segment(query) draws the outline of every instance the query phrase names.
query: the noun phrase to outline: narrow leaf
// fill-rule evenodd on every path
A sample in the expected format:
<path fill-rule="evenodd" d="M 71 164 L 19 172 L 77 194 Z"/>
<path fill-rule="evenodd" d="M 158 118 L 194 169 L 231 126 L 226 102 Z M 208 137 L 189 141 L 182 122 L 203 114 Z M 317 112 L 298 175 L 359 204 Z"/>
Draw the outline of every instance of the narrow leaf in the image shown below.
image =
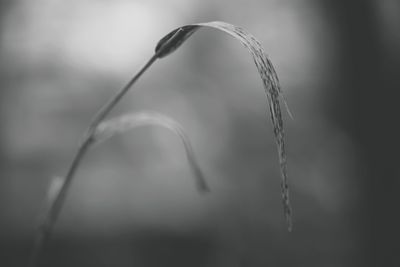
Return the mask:
<path fill-rule="evenodd" d="M 281 90 L 278 77 L 274 68 L 260 42 L 252 35 L 243 29 L 239 27 L 223 22 L 215 21 L 216 22 L 201 23 L 182 26 L 174 30 L 161 39 L 158 43 L 155 50 L 158 57 L 161 58 L 166 56 L 173 52 L 187 39 L 195 32 L 202 27 L 208 27 L 217 29 L 229 34 L 238 40 L 248 49 L 252 56 L 261 78 L 265 91 L 269 105 L 270 113 L 277 145 L 278 149 L 279 158 L 282 180 L 281 184 L 283 205 L 285 217 L 288 225 L 288 230 L 291 231 L 292 225 L 292 219 L 288 185 L 287 180 L 287 163 L 285 147 L 283 122 L 279 100 L 280 95 L 287 109 L 286 103 L 281 94 Z M 288 114 L 292 117 L 290 112 L 287 108 Z"/>
<path fill-rule="evenodd" d="M 50 203 L 54 202 L 54 201 L 59 193 L 64 183 L 64 178 L 62 177 L 56 176 L 51 180 L 47 193 L 47 202 Z M 50 204 L 49 206 L 51 206 Z"/>
<path fill-rule="evenodd" d="M 102 122 L 97 127 L 93 136 L 95 144 L 106 140 L 118 134 L 120 134 L 137 127 L 147 125 L 154 125 L 161 126 L 170 130 L 179 136 L 184 146 L 189 165 L 194 175 L 196 185 L 198 192 L 206 192 L 210 191 L 209 187 L 199 166 L 195 158 L 192 146 L 182 126 L 174 120 L 162 114 L 154 112 L 140 112 L 136 113 L 125 115 Z"/>
<path fill-rule="evenodd" d="M 64 183 L 64 178 L 59 176 L 54 176 L 51 180 L 46 193 L 46 197 L 42 212 L 39 213 L 39 229 L 47 227 L 46 223 L 46 219 L 51 211 L 51 208 L 55 200 L 58 196 L 62 187 L 63 187 Z"/>

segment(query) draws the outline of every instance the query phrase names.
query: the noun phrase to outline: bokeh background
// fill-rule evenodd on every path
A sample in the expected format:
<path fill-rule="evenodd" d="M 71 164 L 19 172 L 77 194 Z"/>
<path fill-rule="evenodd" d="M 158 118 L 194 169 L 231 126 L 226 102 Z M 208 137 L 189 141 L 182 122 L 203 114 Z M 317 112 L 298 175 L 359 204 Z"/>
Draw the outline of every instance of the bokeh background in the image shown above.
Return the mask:
<path fill-rule="evenodd" d="M 55 176 L 64 176 L 86 126 L 96 110 L 136 72 L 152 55 L 157 41 L 175 27 L 196 22 L 222 20 L 244 27 L 262 42 L 276 69 L 294 120 L 284 113 L 288 156 L 288 170 L 294 216 L 294 231 L 287 233 L 281 202 L 278 156 L 261 81 L 249 53 L 233 38 L 216 30 L 204 29 L 196 33 L 175 53 L 157 62 L 149 69 L 113 112 L 113 116 L 134 111 L 154 110 L 173 117 L 183 125 L 192 142 L 198 160 L 211 186 L 212 192 L 205 196 L 197 194 L 180 140 L 166 129 L 155 127 L 138 128 L 91 150 L 77 174 L 51 240 L 41 258 L 42 266 L 312 266 L 391 266 L 396 245 L 395 222 L 387 217 L 396 212 L 394 193 L 397 187 L 388 177 L 390 172 L 378 172 L 391 159 L 382 159 L 381 146 L 371 142 L 374 132 L 390 141 L 391 134 L 379 116 L 380 105 L 392 90 L 398 88 L 400 4 L 397 0 L 343 2 L 330 0 L 275 0 L 217 1 L 181 0 L 162 1 L 96 0 L 1 0 L 0 29 L 0 119 L 0 266 L 25 266 L 50 183 Z M 371 196 L 378 192 L 377 203 Z"/>

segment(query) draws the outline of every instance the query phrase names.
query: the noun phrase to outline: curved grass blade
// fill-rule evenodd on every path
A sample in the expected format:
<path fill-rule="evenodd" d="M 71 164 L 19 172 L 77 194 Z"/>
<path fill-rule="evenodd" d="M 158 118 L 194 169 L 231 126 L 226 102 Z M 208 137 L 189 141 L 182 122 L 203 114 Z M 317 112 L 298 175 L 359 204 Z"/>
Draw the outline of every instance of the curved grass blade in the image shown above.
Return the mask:
<path fill-rule="evenodd" d="M 123 133 L 135 127 L 146 125 L 157 125 L 169 129 L 178 135 L 181 139 L 184 145 L 188 161 L 195 178 L 196 187 L 199 192 L 203 193 L 211 191 L 195 158 L 192 146 L 182 126 L 171 118 L 161 114 L 153 112 L 141 112 L 123 116 L 99 123 L 96 128 L 90 130 L 90 135 L 83 144 L 79 150 L 77 155 L 74 159 L 71 169 L 67 175 L 70 179 L 59 177 L 55 177 L 51 182 L 47 193 L 46 204 L 41 216 L 39 225 L 31 254 L 28 262 L 28 266 L 37 266 L 40 254 L 43 249 L 45 244 L 50 237 L 57 218 L 62 208 L 63 201 L 67 193 L 68 186 L 72 180 L 73 174 L 77 167 L 81 159 L 87 150 L 94 145 L 104 141 L 119 133 Z"/>
<path fill-rule="evenodd" d="M 137 127 L 147 125 L 155 125 L 167 128 L 179 136 L 184 146 L 189 165 L 193 173 L 195 180 L 197 190 L 202 193 L 210 191 L 209 187 L 199 166 L 195 158 L 192 146 L 182 126 L 174 120 L 162 114 L 155 112 L 139 112 L 121 116 L 105 121 L 99 124 L 95 131 L 93 136 L 94 140 L 94 144 L 104 141 L 118 134 L 120 134 Z"/>
<path fill-rule="evenodd" d="M 281 184 L 284 212 L 289 232 L 292 228 L 292 219 L 288 185 L 287 180 L 287 163 L 285 147 L 283 122 L 279 100 L 280 95 L 287 109 L 286 103 L 282 95 L 278 77 L 274 68 L 260 42 L 252 35 L 241 28 L 224 22 L 214 21 L 216 22 L 200 23 L 182 26 L 174 30 L 161 39 L 158 43 L 155 49 L 158 58 L 164 57 L 175 51 L 186 40 L 195 32 L 202 27 L 208 27 L 220 30 L 232 36 L 238 40 L 250 51 L 261 78 L 265 91 L 269 105 L 270 113 L 277 145 L 278 149 L 280 167 L 282 180 Z M 292 117 L 290 112 L 287 108 L 288 113 Z"/>
<path fill-rule="evenodd" d="M 97 113 L 90 124 L 82 142 L 77 150 L 69 167 L 59 191 L 49 190 L 55 192 L 54 199 L 51 199 L 50 207 L 43 223 L 37 234 L 31 256 L 29 259 L 28 266 L 37 266 L 40 254 L 51 235 L 52 230 L 63 206 L 69 187 L 82 160 L 91 146 L 96 141 L 94 137 L 95 131 L 97 134 L 97 138 L 102 139 L 102 134 L 98 132 L 102 129 L 99 125 L 147 69 L 159 58 L 164 57 L 173 52 L 200 27 L 209 27 L 221 30 L 231 35 L 240 41 L 250 52 L 261 76 L 267 97 L 270 109 L 271 117 L 277 142 L 282 176 L 282 192 L 284 207 L 284 211 L 288 224 L 289 232 L 291 229 L 291 212 L 287 182 L 286 163 L 286 157 L 282 116 L 279 103 L 279 95 L 287 106 L 285 100 L 281 94 L 278 78 L 274 69 L 263 48 L 257 39 L 242 29 L 233 25 L 223 22 L 210 22 L 187 25 L 174 30 L 159 41 L 156 47 L 155 53 L 150 59 L 128 83 L 110 98 L 110 99 Z M 180 127 L 172 127 L 181 137 L 184 143 L 188 158 L 199 184 L 199 188 L 203 187 L 206 192 L 208 189 L 202 174 L 193 156 L 193 152 L 187 138 L 179 124 L 174 123 L 170 124 L 171 120 L 162 115 L 162 119 L 148 119 L 149 123 L 142 123 L 136 126 L 144 124 L 152 124 L 150 121 L 168 128 L 172 125 Z M 288 113 L 292 117 L 290 111 L 287 109 Z M 134 123 L 131 127 L 135 127 Z"/>

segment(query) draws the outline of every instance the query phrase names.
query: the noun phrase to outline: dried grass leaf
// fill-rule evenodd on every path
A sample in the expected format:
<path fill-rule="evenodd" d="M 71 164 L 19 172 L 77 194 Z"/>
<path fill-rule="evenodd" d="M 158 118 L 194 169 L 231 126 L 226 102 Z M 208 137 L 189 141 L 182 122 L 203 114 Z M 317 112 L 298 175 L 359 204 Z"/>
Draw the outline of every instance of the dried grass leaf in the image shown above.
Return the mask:
<path fill-rule="evenodd" d="M 282 191 L 282 197 L 285 217 L 288 225 L 288 230 L 291 231 L 292 225 L 292 219 L 288 185 L 287 180 L 287 163 L 284 138 L 284 130 L 279 98 L 281 96 L 287 109 L 286 103 L 282 96 L 278 77 L 274 68 L 260 42 L 252 35 L 241 28 L 224 22 L 214 21 L 216 22 L 201 23 L 182 26 L 174 30 L 161 39 L 158 43 L 155 50 L 158 57 L 161 58 L 166 56 L 173 52 L 187 39 L 195 32 L 202 27 L 209 27 L 217 29 L 227 33 L 238 40 L 250 51 L 261 78 L 265 91 L 269 105 L 270 113 L 277 145 L 282 179 L 281 185 Z M 292 117 L 290 112 L 287 108 L 288 113 Z"/>
<path fill-rule="evenodd" d="M 46 194 L 46 198 L 41 212 L 39 212 L 38 223 L 39 227 L 37 228 L 43 228 L 45 227 L 44 222 L 47 220 L 45 220 L 49 213 L 52 205 L 59 194 L 61 189 L 64 185 L 65 180 L 64 178 L 59 176 L 54 176 L 51 180 L 47 189 Z"/>
<path fill-rule="evenodd" d="M 59 176 L 55 176 L 51 181 L 47 192 L 47 202 L 50 203 L 54 202 L 54 201 L 59 193 L 64 183 L 64 178 Z"/>
<path fill-rule="evenodd" d="M 199 192 L 206 192 L 210 191 L 209 187 L 199 166 L 196 160 L 190 141 L 181 125 L 171 118 L 156 112 L 139 112 L 125 115 L 102 122 L 97 127 L 93 136 L 95 144 L 106 140 L 118 134 L 124 133 L 136 127 L 147 125 L 155 125 L 167 128 L 179 136 L 184 146 L 187 158 L 191 169 L 194 175 L 196 186 Z"/>

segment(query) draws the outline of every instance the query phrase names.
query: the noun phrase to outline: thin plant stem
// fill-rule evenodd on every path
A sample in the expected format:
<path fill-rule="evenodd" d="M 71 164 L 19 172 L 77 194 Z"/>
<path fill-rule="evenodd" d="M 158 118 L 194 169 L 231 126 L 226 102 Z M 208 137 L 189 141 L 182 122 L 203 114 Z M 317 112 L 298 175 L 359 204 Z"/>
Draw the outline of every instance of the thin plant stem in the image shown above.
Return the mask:
<path fill-rule="evenodd" d="M 83 158 L 90 146 L 92 142 L 92 138 L 87 138 L 82 144 L 79 148 L 71 164 L 63 184 L 51 205 L 49 210 L 39 228 L 35 241 L 33 249 L 29 262 L 28 266 L 37 266 L 39 257 L 45 245 L 49 239 L 56 221 L 59 215 L 63 205 L 69 188 L 72 180 Z"/>
<path fill-rule="evenodd" d="M 112 96 L 108 102 L 99 109 L 89 125 L 83 139 L 73 159 L 63 183 L 61 186 L 54 199 L 49 200 L 50 207 L 45 215 L 44 219 L 38 230 L 31 256 L 29 260 L 28 266 L 33 267 L 38 266 L 40 255 L 43 251 L 46 244 L 51 236 L 53 228 L 62 209 L 68 190 L 76 172 L 83 158 L 88 150 L 95 141 L 94 135 L 98 126 L 107 116 L 115 106 L 149 67 L 159 58 L 166 56 L 174 51 L 200 27 L 205 26 L 219 29 L 233 36 L 240 41 L 250 50 L 261 77 L 270 107 L 271 117 L 273 123 L 276 140 L 278 147 L 280 166 L 281 164 L 282 188 L 282 194 L 284 206 L 284 211 L 288 224 L 289 232 L 291 229 L 291 211 L 287 181 L 286 158 L 283 125 L 280 106 L 278 98 L 281 94 L 278 78 L 272 64 L 265 53 L 259 41 L 239 27 L 222 22 L 212 22 L 208 23 L 202 23 L 183 26 L 171 32 L 159 41 L 156 47 L 156 52 L 144 66 L 139 71 L 122 89 Z M 193 167 L 195 172 L 198 172 L 194 162 L 189 162 Z M 186 150 L 189 155 L 191 150 Z"/>
<path fill-rule="evenodd" d="M 110 98 L 110 100 L 103 105 L 96 114 L 89 125 L 83 140 L 76 153 L 69 168 L 63 184 L 60 189 L 54 200 L 50 202 L 50 207 L 45 215 L 44 219 L 37 232 L 30 258 L 27 267 L 34 267 L 38 266 L 40 256 L 46 244 L 51 236 L 53 228 L 62 209 L 68 190 L 76 172 L 84 156 L 94 141 L 93 137 L 97 127 L 105 118 L 139 78 L 161 55 L 176 45 L 177 40 L 179 41 L 180 36 L 178 31 L 163 44 L 139 71 L 123 88 Z"/>
<path fill-rule="evenodd" d="M 37 236 L 35 238 L 34 244 L 27 267 L 33 267 L 38 266 L 40 256 L 46 244 L 51 236 L 54 226 L 62 209 L 67 194 L 71 183 L 80 164 L 84 156 L 94 141 L 93 136 L 97 127 L 111 111 L 121 99 L 146 70 L 153 64 L 158 57 L 158 53 L 155 53 L 150 59 L 139 71 L 121 90 L 111 97 L 109 101 L 104 105 L 99 110 L 92 120 L 85 134 L 84 139 L 77 151 L 68 170 L 67 174 L 61 187 L 54 200 L 50 203 L 50 207 L 44 218 L 44 220 L 41 224 L 37 232 Z"/>
<path fill-rule="evenodd" d="M 139 78 L 155 61 L 158 57 L 158 55 L 156 52 L 150 59 L 140 70 L 128 83 L 103 106 L 102 106 L 98 112 L 94 117 L 90 125 L 88 130 L 87 135 L 91 135 L 98 125 L 109 113 L 113 108 L 128 91 L 132 86 Z"/>

